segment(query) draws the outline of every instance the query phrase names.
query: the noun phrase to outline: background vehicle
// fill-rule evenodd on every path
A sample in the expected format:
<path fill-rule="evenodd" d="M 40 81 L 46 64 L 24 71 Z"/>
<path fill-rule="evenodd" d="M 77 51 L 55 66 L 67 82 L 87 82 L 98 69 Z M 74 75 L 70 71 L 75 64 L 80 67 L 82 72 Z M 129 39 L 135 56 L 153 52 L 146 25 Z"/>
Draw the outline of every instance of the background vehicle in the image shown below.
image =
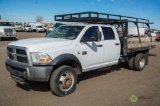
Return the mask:
<path fill-rule="evenodd" d="M 45 31 L 43 25 L 40 23 L 36 23 L 32 25 L 33 31 L 40 32 L 44 32 Z"/>
<path fill-rule="evenodd" d="M 128 27 L 128 35 L 137 36 L 138 36 L 138 34 L 137 27 Z M 145 36 L 145 28 L 140 27 L 142 28 L 140 28 L 139 26 L 139 32 L 140 36 Z"/>
<path fill-rule="evenodd" d="M 7 47 L 8 58 L 6 60 L 6 68 L 10 73 L 13 80 L 24 85 L 26 80 L 35 81 L 40 81 L 42 82 L 49 81 L 52 92 L 60 96 L 64 96 L 69 94 L 75 91 L 78 78 L 78 76 L 84 72 L 95 70 L 100 70 L 105 69 L 109 67 L 115 66 L 122 62 L 127 62 L 130 69 L 138 71 L 142 71 L 148 63 L 148 58 L 149 50 L 155 47 L 154 43 L 151 36 L 143 39 L 140 36 L 139 32 L 138 23 L 142 23 L 147 25 L 149 30 L 150 30 L 149 24 L 151 24 L 148 19 L 135 18 L 133 17 L 132 21 L 129 20 L 131 17 L 116 15 L 94 12 L 84 12 L 80 13 L 57 15 L 55 17 L 55 21 L 68 22 L 82 22 L 87 24 L 79 25 L 81 24 L 73 25 L 63 25 L 57 28 L 45 36 L 45 38 L 39 38 L 22 40 L 10 43 Z M 133 21 L 138 30 L 138 37 L 133 38 L 133 39 L 128 36 L 128 23 Z M 118 19 L 104 18 L 105 17 L 109 17 L 111 16 L 116 16 Z M 89 17 L 83 17 L 84 15 Z M 117 27 L 114 26 L 117 25 Z"/>
<path fill-rule="evenodd" d="M 14 25 L 14 29 L 17 31 L 23 31 L 22 23 L 16 22 Z"/>
<path fill-rule="evenodd" d="M 160 32 L 159 30 L 156 34 L 156 41 L 160 41 Z"/>
<path fill-rule="evenodd" d="M 4 21 L 0 20 L 0 40 L 3 38 L 10 38 L 15 39 L 17 35 L 16 36 L 16 32 L 13 27 L 13 25 L 12 27 L 9 21 Z"/>
<path fill-rule="evenodd" d="M 31 25 L 28 24 L 24 26 L 24 31 L 28 32 L 32 32 L 33 31 L 33 27 L 32 29 Z"/>
<path fill-rule="evenodd" d="M 54 29 L 56 28 L 54 26 L 50 26 L 48 29 L 49 32 L 53 30 Z"/>

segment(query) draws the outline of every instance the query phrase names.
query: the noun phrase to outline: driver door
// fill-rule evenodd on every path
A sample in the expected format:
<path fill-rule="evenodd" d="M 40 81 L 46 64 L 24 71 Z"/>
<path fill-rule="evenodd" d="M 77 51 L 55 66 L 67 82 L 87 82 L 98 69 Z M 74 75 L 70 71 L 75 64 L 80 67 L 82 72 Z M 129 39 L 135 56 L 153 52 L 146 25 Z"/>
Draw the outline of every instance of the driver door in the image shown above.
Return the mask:
<path fill-rule="evenodd" d="M 97 37 L 96 33 L 97 35 L 99 31 L 99 27 L 97 26 L 92 26 L 88 28 L 82 37 L 81 40 L 80 48 L 81 60 L 83 71 L 90 71 L 88 70 L 96 69 L 102 67 L 103 63 L 103 54 L 104 56 L 103 52 L 104 54 L 103 49 L 103 42 L 101 41 L 97 41 Z"/>

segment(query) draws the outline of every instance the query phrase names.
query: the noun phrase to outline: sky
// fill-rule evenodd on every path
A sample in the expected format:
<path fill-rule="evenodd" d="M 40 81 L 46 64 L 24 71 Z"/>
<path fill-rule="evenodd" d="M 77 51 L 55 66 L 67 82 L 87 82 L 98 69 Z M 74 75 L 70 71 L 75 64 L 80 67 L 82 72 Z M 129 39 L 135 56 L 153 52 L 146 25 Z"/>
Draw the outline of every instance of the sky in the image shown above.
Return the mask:
<path fill-rule="evenodd" d="M 35 22 L 35 18 L 38 16 L 42 16 L 44 20 L 44 22 L 51 22 L 55 23 L 54 19 L 54 15 L 81 12 L 91 11 L 105 13 L 115 14 L 135 17 L 149 19 L 150 21 L 155 23 L 150 27 L 152 28 L 159 29 L 160 31 L 160 0 L 0 0 L 0 14 L 3 20 L 4 19 L 8 19 L 14 22 Z"/>

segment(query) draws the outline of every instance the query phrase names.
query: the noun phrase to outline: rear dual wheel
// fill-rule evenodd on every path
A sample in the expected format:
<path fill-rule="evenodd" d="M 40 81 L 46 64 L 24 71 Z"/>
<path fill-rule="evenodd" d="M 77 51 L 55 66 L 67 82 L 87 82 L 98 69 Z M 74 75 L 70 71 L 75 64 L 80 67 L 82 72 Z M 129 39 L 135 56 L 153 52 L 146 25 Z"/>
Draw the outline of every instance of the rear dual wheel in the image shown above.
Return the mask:
<path fill-rule="evenodd" d="M 145 59 L 145 55 L 142 53 L 140 53 L 136 55 L 134 62 L 134 66 L 135 70 L 140 71 L 142 71 L 144 69 L 146 61 Z"/>
<path fill-rule="evenodd" d="M 129 68 L 133 70 L 133 69 L 137 71 L 142 71 L 144 68 L 146 63 L 145 56 L 143 53 L 140 53 L 135 56 L 131 56 L 128 62 L 128 64 Z"/>

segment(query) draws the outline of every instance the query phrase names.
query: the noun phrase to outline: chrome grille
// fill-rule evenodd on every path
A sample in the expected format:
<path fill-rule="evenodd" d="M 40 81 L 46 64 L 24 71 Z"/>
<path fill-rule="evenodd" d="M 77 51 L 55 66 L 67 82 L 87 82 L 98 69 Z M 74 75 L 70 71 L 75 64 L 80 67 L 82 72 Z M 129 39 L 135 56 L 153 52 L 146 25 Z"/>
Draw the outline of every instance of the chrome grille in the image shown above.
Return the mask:
<path fill-rule="evenodd" d="M 25 49 L 21 48 L 22 49 L 18 48 L 12 47 L 7 47 L 8 58 L 13 61 L 21 63 L 27 65 L 29 64 L 28 60 L 27 51 Z"/>
<path fill-rule="evenodd" d="M 13 34 L 13 28 L 4 28 L 4 33 L 7 34 Z"/>

